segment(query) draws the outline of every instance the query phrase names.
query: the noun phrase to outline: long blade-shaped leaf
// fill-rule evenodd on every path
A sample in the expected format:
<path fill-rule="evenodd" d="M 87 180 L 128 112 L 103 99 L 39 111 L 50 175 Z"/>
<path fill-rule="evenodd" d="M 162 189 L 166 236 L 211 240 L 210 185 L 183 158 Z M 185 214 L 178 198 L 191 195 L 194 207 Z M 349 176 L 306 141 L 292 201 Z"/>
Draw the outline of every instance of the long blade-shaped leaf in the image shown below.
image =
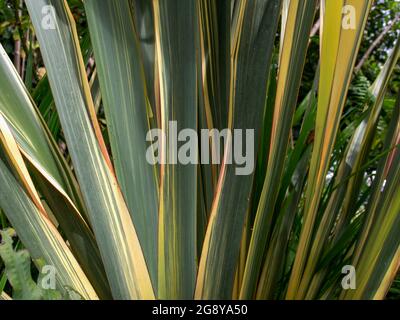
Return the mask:
<path fill-rule="evenodd" d="M 11 129 L 16 140 L 21 149 L 44 168 L 49 175 L 60 185 L 74 202 L 80 210 L 82 209 L 80 193 L 75 180 L 57 148 L 56 144 L 52 139 L 38 111 L 34 105 L 29 95 L 11 61 L 8 57 L 2 46 L 0 44 L 0 82 L 2 85 L 2 93 L 0 96 L 0 111 L 3 115 Z"/>
<path fill-rule="evenodd" d="M 140 45 L 145 79 L 147 89 L 147 93 L 154 115 L 156 114 L 155 81 L 155 43 L 154 22 L 152 2 L 148 0 L 129 0 L 133 9 L 133 14 L 134 18 L 136 35 Z"/>
<path fill-rule="evenodd" d="M 275 228 L 271 236 L 271 244 L 269 245 L 259 283 L 257 290 L 257 299 L 272 299 L 278 292 L 279 284 L 285 272 L 285 265 L 284 265 L 288 250 L 288 244 L 292 228 L 301 198 L 303 187 L 308 170 L 309 161 L 309 157 L 311 153 L 311 148 L 309 145 L 299 162 L 293 177 L 292 182 L 290 186 L 288 195 L 284 202 L 281 210 L 282 212 L 278 219 L 279 224 L 277 228 Z"/>
<path fill-rule="evenodd" d="M 310 165 L 310 174 L 307 184 L 303 226 L 287 293 L 287 298 L 302 298 L 305 294 L 312 275 L 303 273 L 310 246 L 314 224 L 320 199 L 325 185 L 325 180 L 338 127 L 359 46 L 363 33 L 368 14 L 372 1 L 344 0 L 323 0 L 321 8 L 322 21 L 321 26 L 321 67 L 314 147 Z M 357 13 L 354 27 L 343 29 L 343 7 L 348 4 Z M 302 276 L 304 277 L 302 288 L 299 288 Z"/>
<path fill-rule="evenodd" d="M 199 2 L 199 20 L 201 36 L 202 81 L 203 85 L 202 90 L 204 97 L 204 105 L 207 123 L 209 128 L 217 128 L 221 130 L 227 126 L 229 90 L 228 92 L 230 65 L 229 55 L 230 35 L 230 0 L 226 1 L 220 1 L 204 0 Z"/>
<path fill-rule="evenodd" d="M 147 112 L 147 98 L 146 85 L 138 41 L 128 0 L 115 1 L 111 0 L 87 0 L 85 5 L 96 62 L 105 112 L 116 173 L 138 234 L 154 284 L 156 283 L 157 269 L 157 225 L 158 203 L 158 187 L 156 179 L 155 167 L 147 162 L 146 157 L 147 146 L 146 135 L 150 128 Z"/>
<path fill-rule="evenodd" d="M 229 113 L 228 129 L 254 130 L 254 149 L 258 146 L 261 123 L 265 102 L 265 95 L 268 79 L 268 72 L 271 60 L 275 35 L 280 8 L 280 1 L 266 1 L 251 0 L 239 2 L 238 19 L 232 33 L 231 54 Z M 225 145 L 225 154 L 210 218 L 203 247 L 200 263 L 195 298 L 220 298 L 231 299 L 245 215 L 248 209 L 253 179 L 253 173 L 246 175 L 236 175 L 236 167 L 226 163 L 230 156 L 230 150 L 233 144 L 228 138 Z"/>
<path fill-rule="evenodd" d="M 364 173 L 361 167 L 368 155 L 373 139 L 374 134 L 383 105 L 385 94 L 392 74 L 400 56 L 400 39 L 395 46 L 377 78 L 370 89 L 371 95 L 375 98 L 373 104 L 366 117 L 357 128 L 348 147 L 345 160 L 341 165 L 345 167 L 344 172 L 351 169 L 351 177 L 348 183 L 343 186 L 347 186 L 346 196 L 339 201 L 343 204 L 340 218 L 335 227 L 339 236 L 343 228 L 347 226 L 352 217 L 350 213 L 356 211 L 355 205 L 358 201 L 354 201 L 358 192 L 359 186 L 362 181 Z M 338 180 L 344 178 L 341 176 L 337 176 Z M 332 201 L 340 202 L 336 199 Z"/>
<path fill-rule="evenodd" d="M 378 166 L 378 170 L 373 183 L 371 194 L 366 213 L 365 221 L 362 230 L 352 261 L 357 271 L 357 288 L 351 292 L 343 292 L 341 297 L 357 299 L 383 298 L 387 291 L 391 279 L 393 279 L 399 267 L 399 257 L 400 239 L 398 235 L 398 231 L 400 227 L 400 202 L 396 200 L 399 198 L 400 158 L 400 151 L 399 147 L 400 137 L 400 93 L 399 93 L 386 138 L 384 149 L 394 149 L 381 160 Z"/>
<path fill-rule="evenodd" d="M 356 212 L 357 208 L 349 209 L 350 205 L 356 204 L 359 190 L 359 186 L 362 181 L 364 172 L 362 168 L 368 155 L 380 112 L 383 104 L 383 100 L 390 77 L 400 53 L 400 44 L 398 43 L 370 90 L 375 99 L 374 103 L 368 111 L 367 114 L 355 131 L 347 148 L 345 156 L 340 165 L 335 180 L 335 186 L 338 186 L 331 195 L 315 235 L 311 249 L 310 257 L 305 269 L 307 274 L 312 274 L 315 269 L 317 260 L 328 240 L 333 223 L 335 222 L 335 236 L 332 242 L 336 243 L 353 217 L 350 213 Z M 314 297 L 320 286 L 314 280 L 313 289 L 308 289 L 308 298 Z M 334 222 L 340 213 L 338 221 Z M 369 200 L 371 204 L 377 202 Z M 320 283 L 324 280 L 320 277 Z"/>
<path fill-rule="evenodd" d="M 309 34 L 314 19 L 316 0 L 305 0 L 303 1 L 291 1 L 288 9 L 283 43 L 278 76 L 277 89 L 271 134 L 270 149 L 267 172 L 255 221 L 253 234 L 251 239 L 241 293 L 241 298 L 251 298 L 254 292 L 260 269 L 264 250 L 271 231 L 271 224 L 276 200 L 279 192 L 279 188 L 289 141 L 289 136 L 293 117 L 296 105 L 299 88 L 309 40 Z"/>
<path fill-rule="evenodd" d="M 371 229 L 366 243 L 358 263 L 355 267 L 357 274 L 357 286 L 355 290 L 348 290 L 344 295 L 344 299 L 370 299 L 374 297 L 388 270 L 396 268 L 390 267 L 393 263 L 398 266 L 398 251 L 400 247 L 400 239 L 399 235 L 400 223 L 400 188 L 398 187 L 400 183 L 400 152 L 397 151 L 394 160 L 394 164 L 389 171 L 385 186 L 384 194 L 380 200 L 375 215 L 376 217 L 375 222 Z"/>
<path fill-rule="evenodd" d="M 13 90 L 9 91 L 2 107 L 4 114 L 8 116 L 9 121 L 3 121 L 3 113 L 0 113 L 0 127 L 1 135 L 4 139 L 4 145 L 10 158 L 14 162 L 13 166 L 17 171 L 25 189 L 36 206 L 43 214 L 47 215 L 46 211 L 43 206 L 20 153 L 20 151 L 27 160 L 29 171 L 31 172 L 38 190 L 46 199 L 58 222 L 62 227 L 76 257 L 101 297 L 110 297 L 109 290 L 99 252 L 92 232 L 76 206 L 63 187 L 75 186 L 75 180 L 70 170 L 64 166 L 64 162 L 48 135 L 46 127 L 42 126 L 41 119 L 20 83 L 19 77 L 14 69 L 10 67 L 11 61 L 2 55 L 4 66 L 9 67 L 4 75 L 14 75 L 16 76 L 7 78 L 10 82 L 6 82 Z M 19 97 L 14 94 L 20 92 L 21 97 L 27 96 L 23 104 L 12 104 L 10 100 L 19 101 Z M 26 120 L 26 126 L 19 126 L 21 120 Z M 15 137 L 21 142 L 13 141 Z M 29 132 L 33 136 L 26 136 Z M 46 154 L 49 158 L 42 158 Z"/>
<path fill-rule="evenodd" d="M 10 296 L 6 293 L 5 292 L 1 292 L 0 296 L 0 300 L 8 300 L 8 301 L 12 300 Z"/>
<path fill-rule="evenodd" d="M 26 3 L 38 37 L 60 119 L 80 186 L 82 190 L 89 217 L 97 240 L 114 298 L 120 299 L 153 298 L 154 294 L 144 258 L 136 232 L 112 169 L 94 117 L 94 109 L 78 43 L 74 22 L 66 1 L 42 0 L 30 0 Z M 55 12 L 50 17 L 54 23 L 54 28 L 42 28 L 42 10 L 43 6 L 51 6 L 50 12 Z"/>
<path fill-rule="evenodd" d="M 188 152 L 197 152 L 197 63 L 196 59 L 197 39 L 197 14 L 196 1 L 192 0 L 179 1 L 169 0 L 153 0 L 154 12 L 158 69 L 160 82 L 161 112 L 161 128 L 166 137 L 161 144 L 162 157 L 166 161 L 161 166 L 159 222 L 159 281 L 158 286 L 159 298 L 192 298 L 194 291 L 197 255 L 196 248 L 197 175 L 196 156 L 194 164 L 190 159 L 187 164 L 180 163 L 181 157 L 181 151 L 177 152 L 178 140 L 187 142 L 191 146 L 196 142 L 196 147 Z M 188 136 L 179 134 L 182 129 L 191 130 L 195 135 Z"/>
<path fill-rule="evenodd" d="M 86 299 L 97 299 L 97 295 L 66 244 L 50 221 L 39 211 L 13 176 L 2 160 L 0 160 L 0 182 L 1 186 L 0 197 L 0 205 L 17 232 L 22 242 L 29 251 L 34 259 L 44 258 L 47 263 L 55 267 L 58 286 L 60 290 L 64 290 L 65 286 L 71 287 L 82 295 Z"/>

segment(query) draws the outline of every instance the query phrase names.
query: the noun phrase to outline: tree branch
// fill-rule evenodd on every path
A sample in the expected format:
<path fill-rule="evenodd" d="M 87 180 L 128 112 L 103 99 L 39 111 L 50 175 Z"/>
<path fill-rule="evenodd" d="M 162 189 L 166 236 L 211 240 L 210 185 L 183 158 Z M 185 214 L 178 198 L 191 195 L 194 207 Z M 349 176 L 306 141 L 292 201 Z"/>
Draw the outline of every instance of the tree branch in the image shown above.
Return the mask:
<path fill-rule="evenodd" d="M 381 43 L 385 36 L 400 19 L 400 14 L 398 14 L 395 18 L 395 19 L 390 22 L 383 30 L 380 34 L 374 41 L 365 53 L 353 71 L 357 72 L 360 70 L 363 65 L 367 60 L 371 54 L 380 43 Z"/>

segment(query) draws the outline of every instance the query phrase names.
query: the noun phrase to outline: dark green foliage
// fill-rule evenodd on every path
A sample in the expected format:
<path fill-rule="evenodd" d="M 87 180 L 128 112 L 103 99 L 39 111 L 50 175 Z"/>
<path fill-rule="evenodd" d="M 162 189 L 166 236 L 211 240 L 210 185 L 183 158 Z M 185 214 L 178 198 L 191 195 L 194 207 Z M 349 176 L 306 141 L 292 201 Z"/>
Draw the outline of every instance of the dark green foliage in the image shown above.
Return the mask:
<path fill-rule="evenodd" d="M 62 297 L 59 291 L 48 289 L 43 289 L 40 285 L 43 277 L 39 276 L 37 283 L 32 279 L 31 270 L 31 259 L 27 250 L 22 250 L 16 251 L 13 247 L 12 235 L 14 237 L 14 232 L 11 228 L 4 231 L 0 231 L 0 255 L 5 265 L 5 273 L 12 287 L 12 298 L 18 300 L 60 300 Z"/>

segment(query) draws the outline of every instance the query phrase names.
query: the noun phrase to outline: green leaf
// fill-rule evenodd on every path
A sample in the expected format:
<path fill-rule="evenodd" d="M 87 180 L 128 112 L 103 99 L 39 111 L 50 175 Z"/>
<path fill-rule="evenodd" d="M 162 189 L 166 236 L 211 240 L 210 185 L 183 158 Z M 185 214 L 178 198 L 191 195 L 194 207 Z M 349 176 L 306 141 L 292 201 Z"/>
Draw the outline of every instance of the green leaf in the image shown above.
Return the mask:
<path fill-rule="evenodd" d="M 10 67 L 11 61 L 3 55 L 3 65 L 7 67 L 2 74 L 9 76 L 7 83 L 12 89 L 3 105 L 4 115 L 12 115 L 8 124 L 4 122 L 3 113 L 0 113 L 0 136 L 3 141 L 3 135 L 9 131 L 8 136 L 15 147 L 7 153 L 10 158 L 20 157 L 20 165 L 25 169 L 24 159 L 34 178 L 39 192 L 44 195 L 58 222 L 65 233 L 74 253 L 101 297 L 110 297 L 109 288 L 100 256 L 93 234 L 84 218 L 85 212 L 69 197 L 65 187 L 71 190 L 70 194 L 80 192 L 73 175 L 58 150 L 36 110 L 20 83 L 20 79 L 14 68 Z M 27 191 L 31 194 L 36 193 L 34 201 L 38 209 L 44 209 L 34 186 L 32 184 Z M 18 93 L 27 97 L 23 104 L 13 104 L 12 101 L 18 101 Z M 25 132 L 33 137 L 31 141 L 24 131 L 30 128 L 37 129 Z M 19 178 L 30 180 L 28 172 Z M 20 122 L 26 120 L 26 127 Z M 24 142 L 35 141 L 30 145 Z M 23 160 L 20 151 L 24 155 Z M 47 154 L 48 158 L 42 156 Z M 81 195 L 77 195 L 76 200 Z"/>
<path fill-rule="evenodd" d="M 140 49 L 133 22 L 133 16 L 128 0 L 115 1 L 111 0 L 87 0 L 85 4 L 91 39 L 93 46 L 100 86 L 106 118 L 116 175 L 136 229 L 154 285 L 157 283 L 157 244 L 158 200 L 158 185 L 156 177 L 156 167 L 148 163 L 146 157 L 148 145 L 146 135 L 150 128 L 146 105 L 148 100 Z"/>
<path fill-rule="evenodd" d="M 1 292 L 0 296 L 0 300 L 12 300 L 11 297 L 9 297 L 7 293 L 3 292 Z"/>
<path fill-rule="evenodd" d="M 372 1 L 344 0 L 324 0 L 321 5 L 321 51 L 319 91 L 318 96 L 318 109 L 316 119 L 315 141 L 310 166 L 310 172 L 307 184 L 303 225 L 287 292 L 286 299 L 299 299 L 304 298 L 313 274 L 304 272 L 306 261 L 310 253 L 310 246 L 312 242 L 312 235 L 319 204 L 325 185 L 325 181 L 336 136 L 351 77 L 368 14 Z M 343 9 L 344 5 L 351 5 L 357 13 L 357 17 L 354 28 L 343 29 Z"/>
<path fill-rule="evenodd" d="M 280 9 L 280 1 L 263 1 L 254 0 L 238 2 L 238 15 L 233 27 L 231 42 L 231 57 L 229 110 L 228 129 L 254 129 L 254 148 L 258 147 L 262 116 L 264 112 L 266 91 L 275 35 Z M 225 163 L 233 141 L 228 139 L 225 145 L 225 161 L 222 166 L 204 243 L 200 262 L 195 295 L 195 299 L 232 299 L 232 292 L 246 212 L 249 207 L 249 199 L 254 176 L 254 172 L 249 175 L 236 175 L 236 166 Z"/>
<path fill-rule="evenodd" d="M 314 272 L 316 266 L 315 264 L 323 249 L 327 244 L 334 222 L 335 224 L 333 242 L 332 246 L 336 243 L 350 223 L 354 213 L 357 212 L 358 195 L 364 176 L 363 166 L 368 157 L 378 119 L 383 103 L 383 98 L 392 72 L 400 53 L 400 46 L 398 43 L 370 90 L 371 94 L 375 99 L 372 106 L 367 111 L 366 115 L 356 129 L 348 145 L 343 158 L 339 166 L 334 185 L 335 185 L 323 214 L 314 238 L 311 250 L 310 259 L 306 267 L 306 273 L 310 274 Z M 315 282 L 312 290 L 308 290 L 308 297 L 315 297 L 319 286 Z"/>
<path fill-rule="evenodd" d="M 353 258 L 352 263 L 355 267 L 357 272 L 357 285 L 356 290 L 350 290 L 353 292 L 343 292 L 342 297 L 346 299 L 362 299 L 383 298 L 387 292 L 389 284 L 394 277 L 398 268 L 400 241 L 398 235 L 398 231 L 400 227 L 400 190 L 399 186 L 400 180 L 400 153 L 399 149 L 400 135 L 400 94 L 398 94 L 397 102 L 392 117 L 386 138 L 384 148 L 396 147 L 379 162 L 378 169 L 373 184 L 369 203 L 367 208 L 365 220 L 359 240 Z"/>
<path fill-rule="evenodd" d="M 158 246 L 159 253 L 158 262 L 158 297 L 162 299 L 189 299 L 193 297 L 196 273 L 197 247 L 196 231 L 197 193 L 197 165 L 190 160 L 187 164 L 177 163 L 178 152 L 178 133 L 183 129 L 191 129 L 197 132 L 197 71 L 196 50 L 198 46 L 197 41 L 197 21 L 196 0 L 188 0 L 180 2 L 171 0 L 153 1 L 154 9 L 158 74 L 160 81 L 161 129 L 167 139 L 162 139 L 161 146 L 162 158 L 166 163 L 161 164 L 160 185 L 160 196 Z M 193 143 L 191 136 L 179 137 L 187 143 Z M 175 121 L 175 130 L 171 125 L 171 121 Z"/>
<path fill-rule="evenodd" d="M 9 220 L 17 232 L 19 237 L 34 259 L 44 258 L 48 264 L 54 266 L 56 272 L 57 286 L 60 291 L 66 286 L 72 287 L 87 299 L 97 299 L 97 295 L 76 260 L 52 223 L 38 210 L 12 175 L 7 167 L 1 159 L 0 162 L 0 182 L 2 186 L 0 194 L 0 205 L 6 214 Z"/>
<path fill-rule="evenodd" d="M 288 244 L 299 205 L 301 198 L 306 176 L 308 172 L 309 160 L 311 152 L 311 146 L 308 146 L 301 158 L 297 166 L 292 178 L 287 197 L 282 204 L 275 228 L 272 233 L 270 243 L 264 261 L 264 263 L 257 288 L 256 299 L 272 299 L 279 291 L 279 285 L 284 275 L 286 258 L 289 250 Z"/>
<path fill-rule="evenodd" d="M 260 270 L 264 251 L 272 231 L 271 224 L 273 218 L 275 203 L 277 199 L 289 142 L 289 136 L 301 81 L 302 72 L 307 51 L 309 35 L 315 15 L 316 1 L 312 0 L 304 1 L 291 1 L 288 8 L 284 37 L 282 44 L 277 84 L 277 88 L 271 134 L 268 167 L 254 225 L 254 229 L 252 234 L 240 297 L 247 300 L 253 296 Z"/>
<path fill-rule="evenodd" d="M 61 293 L 53 289 L 47 289 L 47 290 L 39 285 L 41 283 L 39 278 L 38 284 L 32 279 L 31 270 L 31 261 L 30 256 L 27 250 L 23 250 L 15 251 L 12 245 L 12 239 L 10 235 L 10 230 L 0 231 L 0 255 L 5 264 L 6 272 L 10 283 L 13 289 L 13 299 L 18 300 L 57 300 L 61 299 Z"/>
<path fill-rule="evenodd" d="M 23 83 L 9 58 L 0 44 L 0 82 L 4 93 L 0 97 L 0 112 L 7 121 L 20 148 L 33 160 L 41 165 L 52 178 L 58 182 L 58 183 L 74 202 L 79 209 L 81 209 L 80 197 L 79 190 L 73 177 L 65 161 L 62 157 L 43 120 L 31 99 Z"/>

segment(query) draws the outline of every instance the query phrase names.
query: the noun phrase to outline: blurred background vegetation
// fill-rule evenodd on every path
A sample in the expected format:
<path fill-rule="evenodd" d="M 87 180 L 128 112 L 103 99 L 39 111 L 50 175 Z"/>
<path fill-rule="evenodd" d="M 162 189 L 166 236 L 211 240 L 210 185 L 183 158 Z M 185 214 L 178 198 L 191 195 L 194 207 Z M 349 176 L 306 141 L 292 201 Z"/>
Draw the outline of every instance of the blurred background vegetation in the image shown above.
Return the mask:
<path fill-rule="evenodd" d="M 52 96 L 47 84 L 46 73 L 41 56 L 38 43 L 23 0 L 0 0 L 0 41 L 30 92 L 41 112 L 60 148 L 68 160 L 68 153 Z M 368 89 L 377 76 L 390 51 L 400 34 L 400 0 L 376 0 L 374 4 L 368 20 L 356 65 L 356 70 L 349 91 L 348 100 L 343 113 L 342 123 L 344 128 L 348 124 L 361 117 L 365 103 L 369 97 Z M 371 155 L 372 159 L 382 151 L 382 138 L 388 125 L 395 102 L 396 95 L 400 88 L 400 66 L 397 65 L 388 89 L 378 127 L 378 133 L 375 138 Z M 299 101 L 303 100 L 313 85 L 315 73 L 318 68 L 319 52 L 319 18 L 317 14 L 310 43 L 299 96 Z M 82 50 L 87 63 L 87 71 L 89 78 L 94 68 L 94 63 L 83 4 L 81 0 L 68 0 L 78 28 Z M 398 275 L 387 297 L 389 299 L 400 299 L 400 275 Z M 5 275 L 3 263 L 0 258 L 0 291 L 9 292 L 10 288 Z M 106 126 L 100 100 L 98 103 L 99 119 L 107 142 Z M 0 229 L 6 229 L 9 225 L 0 208 Z M 369 169 L 372 176 L 374 172 L 373 162 Z M 279 48 L 279 33 L 275 41 Z M 14 244 L 18 247 L 22 246 L 17 240 Z M 294 139 L 296 139 L 296 132 L 293 133 Z"/>

